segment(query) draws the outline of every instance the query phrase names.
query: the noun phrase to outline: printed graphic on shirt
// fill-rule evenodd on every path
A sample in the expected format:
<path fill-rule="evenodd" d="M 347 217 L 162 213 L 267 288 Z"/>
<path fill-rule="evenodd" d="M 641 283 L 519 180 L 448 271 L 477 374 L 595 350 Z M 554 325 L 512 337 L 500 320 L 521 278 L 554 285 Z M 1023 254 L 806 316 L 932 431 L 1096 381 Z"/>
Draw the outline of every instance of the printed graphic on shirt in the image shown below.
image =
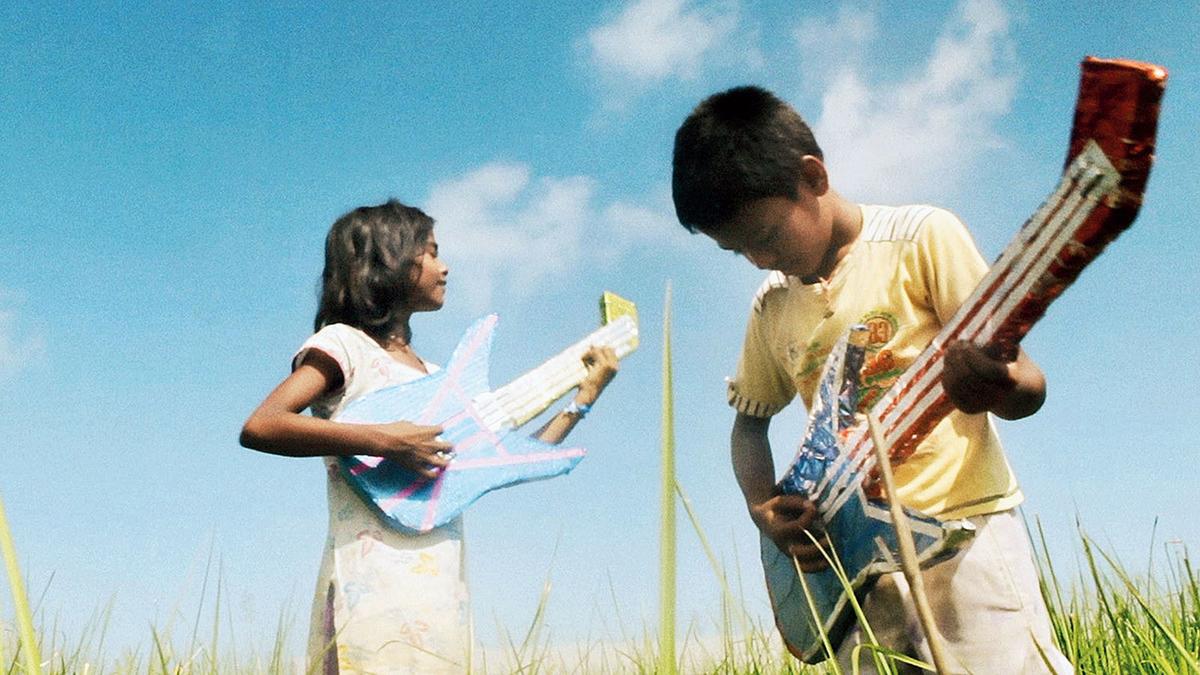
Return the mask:
<path fill-rule="evenodd" d="M 888 389 L 891 385 L 903 372 L 904 368 L 897 363 L 892 350 L 884 347 L 892 340 L 898 330 L 898 322 L 894 315 L 886 312 L 874 312 L 865 315 L 861 321 L 868 329 L 867 359 L 861 371 L 861 382 L 859 410 L 864 411 L 870 408 Z"/>
<path fill-rule="evenodd" d="M 794 368 L 797 361 L 802 364 L 796 372 L 799 379 L 806 382 L 818 376 L 827 357 L 830 347 L 819 341 L 815 341 L 806 345 L 801 355 L 799 345 L 795 343 L 789 346 L 790 365 Z"/>

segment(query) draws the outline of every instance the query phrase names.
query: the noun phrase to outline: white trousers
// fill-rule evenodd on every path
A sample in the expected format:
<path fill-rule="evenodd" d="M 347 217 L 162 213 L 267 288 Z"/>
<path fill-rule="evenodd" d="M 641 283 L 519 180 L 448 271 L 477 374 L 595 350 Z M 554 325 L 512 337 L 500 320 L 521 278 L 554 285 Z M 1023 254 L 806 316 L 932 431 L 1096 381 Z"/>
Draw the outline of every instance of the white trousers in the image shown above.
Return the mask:
<path fill-rule="evenodd" d="M 935 621 L 943 639 L 952 672 L 979 675 L 1007 675 L 1033 673 L 1073 674 L 1073 667 L 1053 643 L 1048 615 L 1039 587 L 1028 536 L 1016 509 L 968 519 L 977 527 L 974 539 L 951 559 L 923 570 L 923 579 Z M 932 655 L 911 598 L 909 586 L 901 572 L 882 576 L 863 604 L 864 615 L 876 639 L 881 645 L 932 664 Z M 855 627 L 838 650 L 837 657 L 845 673 L 850 673 L 854 645 L 867 641 L 860 625 Z M 877 673 L 868 650 L 862 649 L 857 658 L 864 673 Z M 915 669 L 900 668 L 900 672 L 921 672 Z"/>

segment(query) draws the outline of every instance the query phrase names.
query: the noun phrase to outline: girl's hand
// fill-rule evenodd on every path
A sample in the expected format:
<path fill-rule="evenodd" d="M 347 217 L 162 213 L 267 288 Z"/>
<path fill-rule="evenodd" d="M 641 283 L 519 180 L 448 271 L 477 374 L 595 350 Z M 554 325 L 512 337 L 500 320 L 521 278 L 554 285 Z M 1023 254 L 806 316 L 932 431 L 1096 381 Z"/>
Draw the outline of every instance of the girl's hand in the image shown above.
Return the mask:
<path fill-rule="evenodd" d="M 581 405 L 590 405 L 595 402 L 606 387 L 617 374 L 619 367 L 618 359 L 612 347 L 603 347 L 593 346 L 583 355 L 582 360 L 587 370 L 587 374 L 580 386 L 574 401 Z"/>
<path fill-rule="evenodd" d="M 403 467 L 428 478 L 434 478 L 449 464 L 452 445 L 436 438 L 444 429 L 440 426 L 418 425 L 403 421 L 373 426 L 376 432 L 378 449 L 370 454 L 399 463 Z"/>
<path fill-rule="evenodd" d="M 581 358 L 586 368 L 586 374 L 573 399 L 574 403 L 580 406 L 591 406 L 616 374 L 618 369 L 618 360 L 615 353 L 611 348 L 591 346 Z M 563 410 L 549 420 L 534 436 L 543 442 L 554 445 L 562 442 L 582 417 L 582 411 L 571 415 L 567 410 Z"/>

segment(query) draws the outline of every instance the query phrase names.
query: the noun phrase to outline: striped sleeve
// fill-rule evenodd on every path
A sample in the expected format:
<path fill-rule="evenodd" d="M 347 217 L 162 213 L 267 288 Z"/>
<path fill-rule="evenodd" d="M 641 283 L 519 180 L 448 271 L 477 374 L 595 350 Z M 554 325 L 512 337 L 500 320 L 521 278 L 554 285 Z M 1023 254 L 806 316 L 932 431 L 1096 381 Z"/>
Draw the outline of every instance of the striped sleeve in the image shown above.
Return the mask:
<path fill-rule="evenodd" d="M 923 205 L 914 205 L 905 207 L 889 208 L 874 207 L 864 211 L 866 217 L 860 237 L 864 241 L 885 242 L 914 241 L 926 220 L 936 211 L 941 211 L 935 207 Z"/>
<path fill-rule="evenodd" d="M 729 405 L 742 414 L 762 418 L 771 417 L 788 405 L 795 396 L 796 392 L 790 378 L 772 350 L 771 328 L 774 324 L 776 313 L 768 301 L 771 292 L 787 285 L 780 274 L 779 278 L 769 277 L 755 298 L 746 330 L 736 376 L 727 382 L 727 394 Z"/>

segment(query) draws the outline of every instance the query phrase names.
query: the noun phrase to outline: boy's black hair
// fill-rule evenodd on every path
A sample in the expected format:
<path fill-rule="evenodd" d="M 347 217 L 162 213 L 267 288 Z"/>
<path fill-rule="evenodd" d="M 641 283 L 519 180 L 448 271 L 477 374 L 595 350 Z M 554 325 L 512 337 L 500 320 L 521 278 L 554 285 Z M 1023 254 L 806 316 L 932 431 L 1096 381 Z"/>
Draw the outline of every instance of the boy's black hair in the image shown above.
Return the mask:
<path fill-rule="evenodd" d="M 767 90 L 754 86 L 741 86 L 712 95 L 700 103 L 682 124 L 675 136 L 672 185 L 673 198 L 678 220 L 691 232 L 703 231 L 712 232 L 731 219 L 745 203 L 761 198 L 780 196 L 796 199 L 802 175 L 802 159 L 806 154 L 824 159 L 810 128 L 793 108 Z"/>
<path fill-rule="evenodd" d="M 393 198 L 385 203 L 377 206 L 363 206 L 346 213 L 335 221 L 327 235 L 319 305 L 314 322 L 315 331 L 332 323 L 343 323 L 356 327 L 377 338 L 386 339 L 388 331 L 394 328 L 397 315 L 406 310 L 405 303 L 414 281 L 414 268 L 423 252 L 435 221 L 419 209 L 405 205 Z"/>

